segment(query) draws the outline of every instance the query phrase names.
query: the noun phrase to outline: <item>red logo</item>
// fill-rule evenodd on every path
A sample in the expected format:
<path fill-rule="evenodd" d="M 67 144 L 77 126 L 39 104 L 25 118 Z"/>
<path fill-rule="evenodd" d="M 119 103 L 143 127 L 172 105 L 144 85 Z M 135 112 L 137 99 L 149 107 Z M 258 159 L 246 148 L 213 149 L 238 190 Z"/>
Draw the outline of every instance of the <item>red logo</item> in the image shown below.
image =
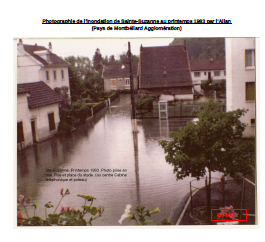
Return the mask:
<path fill-rule="evenodd" d="M 225 208 L 220 207 L 219 209 L 211 209 L 211 221 L 216 221 L 220 222 L 225 221 L 247 221 L 247 209 L 233 209 L 233 206 L 229 206 L 231 207 L 223 207 Z M 244 219 L 240 220 L 238 218 L 238 216 L 240 212 L 241 210 L 243 215 L 242 218 Z"/>

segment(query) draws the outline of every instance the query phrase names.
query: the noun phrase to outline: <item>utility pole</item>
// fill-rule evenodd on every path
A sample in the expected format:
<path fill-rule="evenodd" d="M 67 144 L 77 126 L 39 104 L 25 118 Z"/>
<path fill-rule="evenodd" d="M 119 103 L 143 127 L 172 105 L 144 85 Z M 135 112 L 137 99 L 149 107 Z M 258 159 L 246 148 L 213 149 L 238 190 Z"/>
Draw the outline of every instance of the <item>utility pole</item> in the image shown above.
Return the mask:
<path fill-rule="evenodd" d="M 134 90 L 133 76 L 132 69 L 132 59 L 131 55 L 130 42 L 128 42 L 128 56 L 129 60 L 130 76 L 130 83 L 131 99 L 131 110 L 132 128 L 134 133 L 138 132 L 137 129 L 136 111 L 135 103 Z"/>

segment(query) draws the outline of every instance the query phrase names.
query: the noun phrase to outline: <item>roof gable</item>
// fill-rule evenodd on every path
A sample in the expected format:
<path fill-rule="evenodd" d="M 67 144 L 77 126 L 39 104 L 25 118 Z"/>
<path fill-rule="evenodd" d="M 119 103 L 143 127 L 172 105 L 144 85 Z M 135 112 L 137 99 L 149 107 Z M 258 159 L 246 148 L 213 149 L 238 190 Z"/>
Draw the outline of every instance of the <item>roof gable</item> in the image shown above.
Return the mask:
<path fill-rule="evenodd" d="M 40 81 L 40 82 L 27 83 L 17 84 L 17 86 L 18 94 L 27 93 L 29 93 L 28 101 L 28 105 L 30 109 L 38 108 L 41 107 L 53 104 L 59 103 L 63 101 L 63 98 L 46 84 L 44 82 Z"/>
<path fill-rule="evenodd" d="M 225 70 L 225 63 L 217 59 L 195 59 L 197 60 L 192 60 L 190 63 L 191 71 L 196 71 L 213 70 Z"/>
<path fill-rule="evenodd" d="M 140 50 L 140 88 L 153 88 L 170 87 L 193 86 L 191 77 L 187 51 L 183 45 L 174 45 L 172 46 L 148 47 L 141 47 Z"/>

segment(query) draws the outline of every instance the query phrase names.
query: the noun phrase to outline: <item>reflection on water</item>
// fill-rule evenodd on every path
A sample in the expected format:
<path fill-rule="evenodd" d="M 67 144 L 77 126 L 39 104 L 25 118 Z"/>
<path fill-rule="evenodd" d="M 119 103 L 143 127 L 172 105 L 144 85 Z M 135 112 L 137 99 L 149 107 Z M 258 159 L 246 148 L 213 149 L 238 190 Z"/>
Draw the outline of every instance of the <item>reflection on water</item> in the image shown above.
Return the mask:
<path fill-rule="evenodd" d="M 38 203 L 37 215 L 45 217 L 44 204 L 51 200 L 54 206 L 60 199 L 60 188 L 69 188 L 71 193 L 63 199 L 61 205 L 79 208 L 83 203 L 82 198 L 77 197 L 77 194 L 93 195 L 97 198 L 94 203 L 95 206 L 105 206 L 105 211 L 102 217 L 94 221 L 94 225 L 118 225 L 118 221 L 127 204 L 131 204 L 134 208 L 138 205 L 145 206 L 151 210 L 159 207 L 162 213 L 151 216 L 158 223 L 164 218 L 169 218 L 173 208 L 177 207 L 181 200 L 189 191 L 189 178 L 177 181 L 173 172 L 173 167 L 165 162 L 165 155 L 163 150 L 158 144 L 159 139 L 168 139 L 169 131 L 177 131 L 179 127 L 185 125 L 189 119 L 172 119 L 166 120 L 150 119 L 138 120 L 138 134 L 132 134 L 130 108 L 130 95 L 121 95 L 120 99 L 114 103 L 107 111 L 100 114 L 89 124 L 84 125 L 69 135 L 61 137 L 55 137 L 49 140 L 27 148 L 22 152 L 18 153 L 17 169 L 18 193 L 32 198 L 33 202 Z M 127 177 L 89 177 L 87 182 L 57 182 L 45 181 L 46 170 L 55 168 L 63 169 L 89 169 L 98 168 L 127 170 Z M 134 223 L 124 220 L 124 225 L 134 225 Z"/>

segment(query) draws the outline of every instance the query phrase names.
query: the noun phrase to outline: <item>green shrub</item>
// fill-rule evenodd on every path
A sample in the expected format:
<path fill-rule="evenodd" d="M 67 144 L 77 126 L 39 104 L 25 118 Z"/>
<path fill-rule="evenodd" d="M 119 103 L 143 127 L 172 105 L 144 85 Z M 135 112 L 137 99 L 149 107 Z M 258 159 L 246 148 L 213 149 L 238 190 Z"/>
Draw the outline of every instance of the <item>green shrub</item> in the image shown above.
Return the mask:
<path fill-rule="evenodd" d="M 138 111 L 141 110 L 151 110 L 153 107 L 153 102 L 156 98 L 158 96 L 154 95 L 144 95 L 142 96 L 137 100 L 135 104 L 136 104 L 136 108 Z"/>
<path fill-rule="evenodd" d="M 62 121 L 61 121 L 58 126 L 58 133 L 61 134 L 70 133 L 72 129 L 72 126 L 66 122 Z"/>

